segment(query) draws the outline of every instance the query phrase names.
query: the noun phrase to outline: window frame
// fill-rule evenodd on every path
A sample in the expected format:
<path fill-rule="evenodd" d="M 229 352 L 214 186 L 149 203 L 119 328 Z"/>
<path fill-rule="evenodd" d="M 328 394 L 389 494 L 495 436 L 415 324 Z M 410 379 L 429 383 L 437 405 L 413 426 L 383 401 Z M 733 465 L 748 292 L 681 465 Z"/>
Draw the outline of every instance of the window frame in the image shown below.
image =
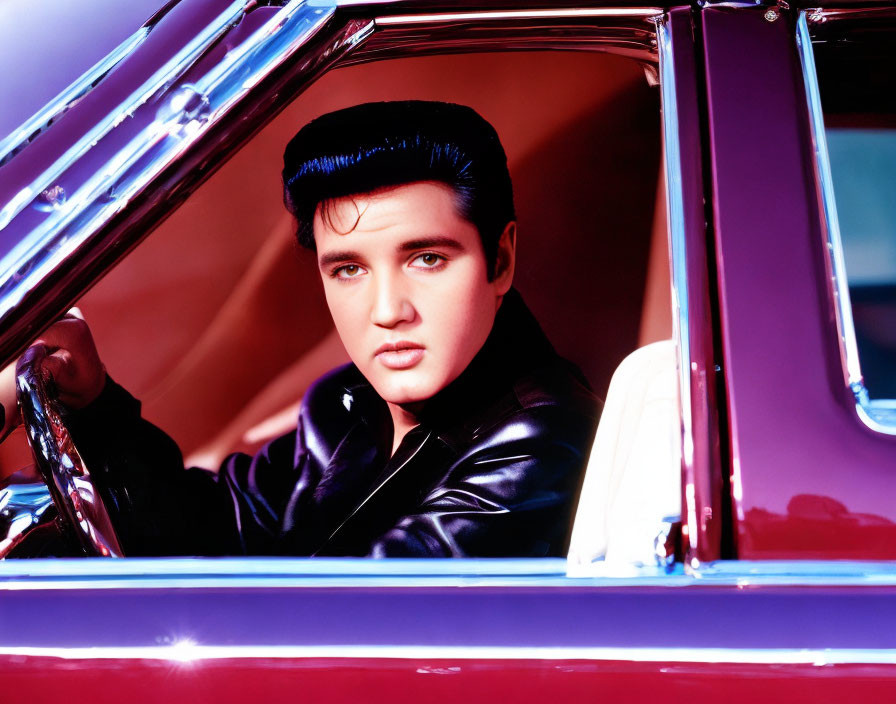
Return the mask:
<path fill-rule="evenodd" d="M 845 384 L 855 397 L 855 411 L 862 423 L 874 432 L 886 435 L 896 435 L 896 421 L 883 420 L 877 410 L 889 410 L 892 417 L 892 410 L 896 405 L 896 399 L 871 399 L 862 374 L 848 283 L 843 244 L 838 218 L 822 107 L 812 43 L 810 23 L 849 21 L 860 15 L 865 22 L 877 15 L 893 17 L 894 11 L 840 10 L 800 10 L 797 22 L 797 41 L 802 67 L 810 120 L 810 130 L 815 149 L 814 168 L 820 191 L 819 197 L 822 223 L 824 230 L 831 291 L 835 305 L 835 318 Z"/>
<path fill-rule="evenodd" d="M 185 183 L 173 200 L 180 203 L 201 181 L 186 176 L 199 160 L 219 165 L 252 134 L 238 132 L 241 111 L 266 109 L 271 117 L 323 72 L 344 65 L 404 55 L 478 50 L 569 49 L 614 52 L 643 62 L 647 70 L 662 74 L 663 129 L 676 344 L 678 349 L 682 404 L 683 470 L 682 510 L 690 527 L 687 568 L 718 558 L 718 520 L 706 522 L 704 505 L 720 506 L 719 458 L 711 454 L 718 428 L 712 414 L 713 394 L 699 379 L 712 365 L 705 319 L 693 306 L 708 308 L 707 280 L 688 273 L 705 262 L 702 218 L 684 202 L 700 202 L 699 149 L 694 100 L 695 85 L 676 87 L 679 77 L 694 67 L 675 67 L 672 25 L 676 25 L 678 52 L 693 61 L 693 44 L 684 27 L 690 24 L 689 8 L 671 14 L 655 7 L 427 12 L 386 2 L 360 17 L 351 3 L 314 3 L 327 11 L 310 26 L 296 11 L 303 3 L 286 3 L 262 27 L 273 32 L 257 31 L 235 53 L 245 58 L 252 79 L 233 80 L 241 65 L 202 65 L 202 53 L 226 35 L 233 23 L 237 3 L 233 3 L 163 66 L 128 104 L 115 103 L 113 113 L 139 115 L 141 110 L 154 110 L 155 121 L 174 120 L 177 126 L 197 122 L 196 130 L 168 134 L 178 143 L 156 155 L 137 173 L 122 169 L 112 175 L 73 211 L 62 203 L 42 209 L 52 226 L 39 224 L 40 237 L 33 236 L 34 212 L 21 202 L 5 209 L 12 232 L 26 232 L 24 254 L 0 275 L 0 320 L 9 332 L 0 343 L 0 354 L 9 357 L 28 343 L 28 331 L 60 314 L 89 279 L 132 249 L 159 219 L 159 203 L 146 203 L 144 194 L 156 188 L 160 179 Z M 589 576 L 663 581 L 683 573 L 685 564 L 651 566 L 594 566 Z M 63 178 L 70 172 L 89 182 L 81 165 L 98 146 L 102 155 L 105 135 L 96 132 L 92 147 L 67 152 L 54 163 L 54 177 Z M 505 571 L 480 560 L 456 560 L 449 563 L 458 585 L 474 574 L 490 580 Z M 265 84 L 290 87 L 289 97 L 273 105 L 244 92 L 245 84 Z M 167 14 L 152 19 L 157 24 L 115 55 L 115 66 L 122 65 L 160 29 Z M 567 579 L 564 561 L 549 560 L 526 567 L 532 575 L 551 574 L 550 580 Z M 227 150 L 220 148 L 213 158 L 205 145 L 218 124 L 217 134 L 237 134 Z M 683 133 L 698 157 L 683 176 L 679 142 Z M 72 108 L 66 91 L 40 114 L 56 115 Z M 372 570 L 382 577 L 405 575 L 403 569 L 376 562 Z M 123 193 L 121 206 L 106 208 L 100 191 Z M 146 573 L 145 564 L 116 569 L 129 580 Z M 197 102 L 194 112 L 171 111 L 172 102 Z M 303 63 L 289 81 L 282 73 L 298 57 Z M 217 99 L 196 87 L 225 85 Z M 111 111 L 103 124 L 113 137 L 116 125 Z M 31 182 L 30 193 L 47 193 L 44 182 Z M 0 575 L 12 577 L 19 569 L 2 565 Z M 681 120 L 679 99 L 692 106 Z M 299 57 L 310 42 L 310 57 Z M 246 564 L 249 574 L 255 570 L 251 558 Z M 164 573 L 168 560 L 157 563 Z M 104 89 L 101 79 L 92 90 Z"/>

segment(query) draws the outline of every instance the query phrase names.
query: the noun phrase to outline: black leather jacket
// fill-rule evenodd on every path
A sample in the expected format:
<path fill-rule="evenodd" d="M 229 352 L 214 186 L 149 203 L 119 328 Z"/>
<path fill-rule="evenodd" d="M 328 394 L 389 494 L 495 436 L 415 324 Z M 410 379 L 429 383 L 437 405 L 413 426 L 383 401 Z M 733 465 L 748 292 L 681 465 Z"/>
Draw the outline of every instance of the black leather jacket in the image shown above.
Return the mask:
<path fill-rule="evenodd" d="M 410 431 L 390 458 L 393 431 L 387 406 L 352 364 L 336 369 L 318 380 L 303 398 L 297 430 L 272 441 L 254 456 L 231 454 L 218 473 L 184 468 L 179 449 L 166 434 L 140 417 L 140 403 L 110 379 L 98 400 L 68 418 L 73 438 L 103 495 L 127 555 L 195 554 L 204 555 L 239 554 L 414 556 L 559 556 L 565 552 L 571 518 L 598 415 L 598 403 L 577 367 L 558 357 L 517 293 L 511 291 L 505 298 L 487 342 L 461 376 L 424 406 L 420 425 Z"/>

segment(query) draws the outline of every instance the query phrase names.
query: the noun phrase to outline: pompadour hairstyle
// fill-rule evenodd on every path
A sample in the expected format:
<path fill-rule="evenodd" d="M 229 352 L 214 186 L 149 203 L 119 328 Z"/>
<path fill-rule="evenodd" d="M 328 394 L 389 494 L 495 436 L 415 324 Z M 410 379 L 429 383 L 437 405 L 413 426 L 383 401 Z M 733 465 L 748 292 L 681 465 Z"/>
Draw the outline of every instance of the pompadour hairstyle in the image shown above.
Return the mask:
<path fill-rule="evenodd" d="M 515 218 L 512 188 L 506 157 L 495 128 L 471 108 L 457 104 L 425 101 L 370 102 L 326 114 L 304 126 L 287 145 L 284 155 L 283 179 L 285 204 L 298 222 L 297 237 L 301 245 L 314 250 L 313 221 L 317 206 L 331 199 L 419 181 L 435 181 L 445 183 L 455 191 L 458 213 L 478 228 L 491 278 L 494 272 L 498 240 L 506 224 Z"/>

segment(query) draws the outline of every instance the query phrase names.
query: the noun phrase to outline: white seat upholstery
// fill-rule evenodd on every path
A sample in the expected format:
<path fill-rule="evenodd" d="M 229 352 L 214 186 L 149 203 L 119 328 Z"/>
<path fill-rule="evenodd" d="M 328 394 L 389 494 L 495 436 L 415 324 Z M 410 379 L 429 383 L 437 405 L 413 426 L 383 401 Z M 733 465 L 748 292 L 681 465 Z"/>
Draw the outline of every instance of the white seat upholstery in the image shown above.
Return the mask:
<path fill-rule="evenodd" d="M 638 349 L 625 358 L 613 375 L 590 457 L 575 519 L 568 559 L 568 573 L 585 574 L 612 566 L 656 564 L 654 540 L 668 522 L 679 520 L 681 512 L 681 435 L 676 353 L 673 340 L 664 340 Z M 594 569 L 602 561 L 603 567 Z"/>

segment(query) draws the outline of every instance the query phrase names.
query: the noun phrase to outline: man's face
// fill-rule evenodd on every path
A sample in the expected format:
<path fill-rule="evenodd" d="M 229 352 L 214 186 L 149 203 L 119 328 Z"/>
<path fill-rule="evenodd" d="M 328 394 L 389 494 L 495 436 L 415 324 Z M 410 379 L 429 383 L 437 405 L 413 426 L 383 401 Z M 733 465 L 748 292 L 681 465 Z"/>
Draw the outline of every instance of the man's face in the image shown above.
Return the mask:
<path fill-rule="evenodd" d="M 507 275 L 488 282 L 485 256 L 477 228 L 458 214 L 453 190 L 446 185 L 428 180 L 339 199 L 316 211 L 313 227 L 318 259 L 327 302 L 337 330 L 351 359 L 382 398 L 391 404 L 411 404 L 429 399 L 459 376 L 480 349 L 491 330 L 501 297 L 511 285 Z"/>

